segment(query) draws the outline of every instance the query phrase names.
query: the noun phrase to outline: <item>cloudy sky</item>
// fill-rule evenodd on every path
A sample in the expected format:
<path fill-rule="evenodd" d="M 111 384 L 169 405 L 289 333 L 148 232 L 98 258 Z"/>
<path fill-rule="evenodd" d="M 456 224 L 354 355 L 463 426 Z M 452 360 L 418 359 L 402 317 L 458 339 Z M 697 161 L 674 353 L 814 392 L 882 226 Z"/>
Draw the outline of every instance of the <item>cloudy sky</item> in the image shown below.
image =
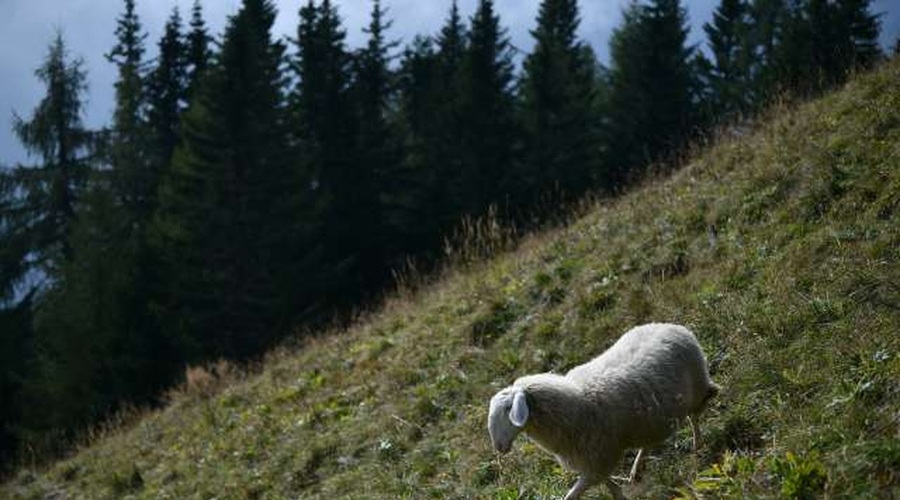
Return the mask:
<path fill-rule="evenodd" d="M 11 130 L 13 112 L 27 120 L 45 91 L 33 72 L 41 63 L 56 29 L 61 29 L 72 56 L 83 58 L 88 75 L 88 102 L 84 118 L 88 127 L 99 127 L 107 123 L 112 112 L 114 68 L 103 56 L 114 44 L 115 22 L 123 8 L 123 0 L 0 0 L 0 106 L 0 165 L 12 165 L 30 160 Z M 449 8 L 450 0 L 382 0 L 393 20 L 392 37 L 406 43 L 416 34 L 432 34 L 440 28 Z M 622 9 L 630 0 L 581 0 L 581 36 L 591 43 L 603 62 L 608 62 L 608 40 L 613 28 L 619 23 Z M 532 41 L 528 32 L 533 26 L 539 0 L 496 0 L 496 7 L 514 45 L 525 52 L 531 48 Z M 149 33 L 148 47 L 151 58 L 167 17 L 176 5 L 181 11 L 183 18 L 188 19 L 192 0 L 137 0 L 137 10 L 145 30 Z M 365 38 L 361 28 L 367 23 L 372 0 L 335 0 L 348 33 L 348 44 L 352 47 L 363 45 Z M 895 0 L 874 0 L 873 12 L 883 12 L 882 45 L 892 45 L 900 33 L 900 3 Z M 719 0 L 685 0 L 692 27 L 690 43 L 703 43 L 701 25 L 708 21 Z M 220 34 L 228 16 L 236 11 L 241 0 L 204 0 L 205 19 L 214 34 Z M 296 28 L 298 10 L 303 0 L 275 0 L 279 10 L 275 31 L 278 36 L 292 36 Z M 459 0 L 460 8 L 467 17 L 474 11 L 477 0 Z"/>

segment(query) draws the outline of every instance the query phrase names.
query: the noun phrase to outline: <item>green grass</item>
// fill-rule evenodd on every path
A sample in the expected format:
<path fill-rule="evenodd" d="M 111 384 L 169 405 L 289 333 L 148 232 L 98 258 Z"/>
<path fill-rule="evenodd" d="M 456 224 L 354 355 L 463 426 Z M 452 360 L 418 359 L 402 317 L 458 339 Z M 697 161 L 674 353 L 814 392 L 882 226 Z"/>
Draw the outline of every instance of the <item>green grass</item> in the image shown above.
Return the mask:
<path fill-rule="evenodd" d="M 324 333 L 298 347 L 273 352 L 259 372 L 239 377 L 218 391 L 185 391 L 168 407 L 103 435 L 68 459 L 41 470 L 24 470 L 0 488 L 0 498 L 436 498 L 539 499 L 560 497 L 574 478 L 524 438 L 501 463 L 492 453 L 485 427 L 487 400 L 498 389 L 524 373 L 567 369 L 604 350 L 628 327 L 651 320 L 684 323 L 696 332 L 708 355 L 714 379 L 725 388 L 703 419 L 704 443 L 697 454 L 690 450 L 690 432 L 684 428 L 651 455 L 642 483 L 623 488 L 632 498 L 890 498 L 900 494 L 900 66 L 896 61 L 821 100 L 793 109 L 781 109 L 746 137 L 724 138 L 671 177 L 654 181 L 617 200 L 598 204 L 565 228 L 528 238 L 516 249 L 486 262 L 463 265 L 414 293 L 400 294 L 345 332 Z M 587 498 L 606 498 L 606 490 L 594 488 Z"/>

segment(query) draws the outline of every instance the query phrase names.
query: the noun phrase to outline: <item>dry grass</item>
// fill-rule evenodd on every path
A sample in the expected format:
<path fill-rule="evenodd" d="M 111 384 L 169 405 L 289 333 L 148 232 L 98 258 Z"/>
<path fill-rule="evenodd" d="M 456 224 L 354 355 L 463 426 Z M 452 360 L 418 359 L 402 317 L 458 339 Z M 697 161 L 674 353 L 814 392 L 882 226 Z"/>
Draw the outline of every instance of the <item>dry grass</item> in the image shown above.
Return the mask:
<path fill-rule="evenodd" d="M 221 358 L 215 362 L 200 366 L 185 366 L 184 383 L 169 392 L 168 397 L 170 401 L 193 397 L 208 398 L 218 394 L 223 388 L 236 382 L 240 378 L 241 370 L 227 360 Z"/>

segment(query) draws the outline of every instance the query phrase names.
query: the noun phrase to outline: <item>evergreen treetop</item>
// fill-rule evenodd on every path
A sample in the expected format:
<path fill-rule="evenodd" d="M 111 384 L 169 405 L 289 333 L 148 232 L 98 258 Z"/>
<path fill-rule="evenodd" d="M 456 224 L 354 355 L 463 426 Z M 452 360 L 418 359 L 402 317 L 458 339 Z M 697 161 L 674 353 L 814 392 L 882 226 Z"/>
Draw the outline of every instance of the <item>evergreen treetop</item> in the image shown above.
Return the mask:
<path fill-rule="evenodd" d="M 205 21 L 203 17 L 202 6 L 199 0 L 194 0 L 191 11 L 190 30 L 187 35 L 187 40 L 188 88 L 187 95 L 191 96 L 200 79 L 209 65 L 213 55 L 210 45 L 213 39 L 208 33 Z"/>
<path fill-rule="evenodd" d="M 165 26 L 163 35 L 158 44 L 158 55 L 155 66 L 148 78 L 148 98 L 149 104 L 148 119 L 157 147 L 155 165 L 157 169 L 163 169 L 167 167 L 178 141 L 180 115 L 186 105 L 188 80 L 188 48 L 182 29 L 181 15 L 175 6 Z"/>
<path fill-rule="evenodd" d="M 270 0 L 244 0 L 240 11 L 229 19 L 216 63 L 209 68 L 189 110 L 184 114 L 181 145 L 176 149 L 170 174 L 165 184 L 156 225 L 161 249 L 172 277 L 168 296 L 176 324 L 207 354 L 242 358 L 259 352 L 277 333 L 288 312 L 285 303 L 291 295 L 286 289 L 291 267 L 287 255 L 296 250 L 291 221 L 292 201 L 297 185 L 291 173 L 291 152 L 283 89 L 286 81 L 281 67 L 285 46 L 270 36 L 276 9 Z"/>
<path fill-rule="evenodd" d="M 596 60 L 586 44 L 577 39 L 576 33 L 580 22 L 576 0 L 545 0 L 540 5 L 536 28 L 531 31 L 536 43 L 533 52 L 526 57 L 519 92 L 522 125 L 526 136 L 523 147 L 525 155 L 514 180 L 525 203 L 557 203 L 568 197 L 573 199 L 592 187 L 599 176 L 600 141 L 596 111 Z"/>
<path fill-rule="evenodd" d="M 32 254 L 31 265 L 55 278 L 62 264 L 73 258 L 70 239 L 72 226 L 77 214 L 77 208 L 86 185 L 90 168 L 88 156 L 93 144 L 92 134 L 85 128 L 82 121 L 86 76 L 81 59 L 70 60 L 62 34 L 58 31 L 43 64 L 34 72 L 46 88 L 46 93 L 27 121 L 14 115 L 14 131 L 27 151 L 40 157 L 40 163 L 37 167 L 20 169 L 17 175 L 27 196 L 28 203 L 20 211 L 3 214 L 24 218 L 18 222 L 4 222 L 16 226 L 31 227 L 26 236 Z"/>
<path fill-rule="evenodd" d="M 694 115 L 691 93 L 692 79 L 691 63 L 693 48 L 686 45 L 688 31 L 686 13 L 678 0 L 653 0 L 646 5 L 634 3 L 625 11 L 622 25 L 614 31 L 610 44 L 612 64 L 610 77 L 609 114 L 609 132 L 610 185 L 616 189 L 641 174 L 638 170 L 652 161 L 665 160 L 676 151 L 691 132 Z"/>
<path fill-rule="evenodd" d="M 446 77 L 450 77 L 452 71 L 458 68 L 462 61 L 467 45 L 467 39 L 468 33 L 460 13 L 457 0 L 453 0 L 450 11 L 445 23 L 436 39 L 438 52 L 440 56 Z"/>
<path fill-rule="evenodd" d="M 713 59 L 707 66 L 709 92 L 712 99 L 712 112 L 717 115 L 730 115 L 734 113 L 748 111 L 752 102 L 748 90 L 750 84 L 751 66 L 754 62 L 751 44 L 751 33 L 750 4 L 745 0 L 722 0 L 718 8 L 714 11 L 712 22 L 703 25 Z"/>

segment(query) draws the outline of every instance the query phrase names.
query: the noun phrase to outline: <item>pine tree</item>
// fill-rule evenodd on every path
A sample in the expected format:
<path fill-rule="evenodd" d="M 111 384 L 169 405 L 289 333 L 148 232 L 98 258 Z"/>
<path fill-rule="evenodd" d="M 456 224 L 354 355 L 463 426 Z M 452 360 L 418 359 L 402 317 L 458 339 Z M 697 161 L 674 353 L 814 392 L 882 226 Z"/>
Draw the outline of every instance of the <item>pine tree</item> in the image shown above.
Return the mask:
<path fill-rule="evenodd" d="M 523 80 L 520 85 L 525 156 L 513 180 L 523 201 L 534 203 L 549 195 L 553 202 L 574 198 L 593 186 L 599 175 L 599 117 L 595 115 L 596 105 L 596 61 L 588 46 L 577 39 L 577 29 L 580 22 L 576 0 L 544 0 L 540 5 L 536 29 L 531 31 L 536 43 L 533 52 L 525 59 Z"/>
<path fill-rule="evenodd" d="M 486 212 L 491 203 L 506 203 L 506 193 L 502 192 L 501 183 L 511 169 L 513 152 L 514 132 L 514 104 L 512 90 L 513 75 L 512 52 L 505 30 L 501 28 L 499 16 L 495 12 L 492 0 L 480 0 L 478 8 L 472 19 L 460 76 L 460 119 L 466 126 L 462 133 L 462 159 L 459 171 L 451 181 L 451 196 L 460 203 L 458 213 L 462 216 L 479 216 Z"/>
<path fill-rule="evenodd" d="M 171 171 L 163 187 L 156 232 L 167 267 L 174 279 L 168 284 L 170 302 L 160 306 L 175 313 L 164 321 L 193 339 L 198 350 L 193 356 L 224 356 L 242 358 L 259 354 L 285 326 L 289 310 L 287 289 L 298 276 L 292 272 L 294 246 L 292 202 L 297 187 L 292 174 L 284 91 L 286 81 L 281 69 L 285 47 L 270 36 L 276 13 L 269 0 L 245 0 L 237 14 L 229 19 L 215 65 L 209 67 L 182 122 L 182 142 L 175 150 Z"/>
<path fill-rule="evenodd" d="M 688 31 L 685 11 L 681 7 L 678 0 L 654 0 L 647 5 L 633 4 L 625 11 L 623 25 L 614 32 L 611 42 L 611 86 L 609 100 L 610 121 L 608 159 L 610 166 L 610 185 L 617 188 L 639 175 L 649 162 L 669 159 L 687 139 L 692 128 L 693 112 L 691 97 L 692 80 L 691 61 L 693 50 L 685 45 Z"/>

